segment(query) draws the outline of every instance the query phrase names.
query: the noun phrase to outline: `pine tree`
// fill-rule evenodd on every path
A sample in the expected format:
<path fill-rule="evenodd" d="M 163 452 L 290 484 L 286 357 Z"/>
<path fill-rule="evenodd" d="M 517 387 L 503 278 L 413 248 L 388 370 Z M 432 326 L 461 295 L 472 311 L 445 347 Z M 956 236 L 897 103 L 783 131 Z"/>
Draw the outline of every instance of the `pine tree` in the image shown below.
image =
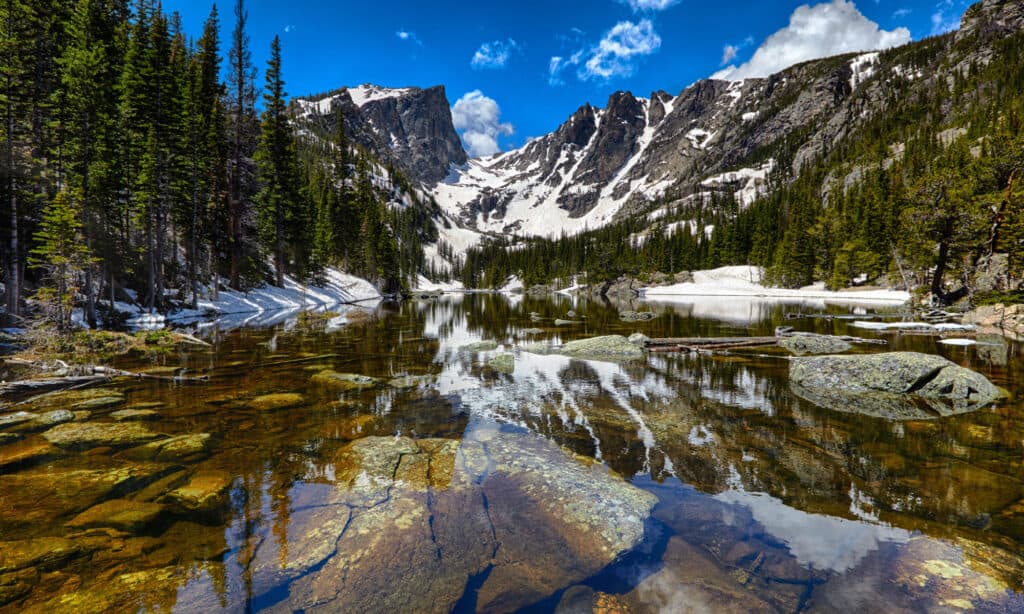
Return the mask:
<path fill-rule="evenodd" d="M 260 190 L 255 199 L 261 243 L 272 255 L 277 286 L 283 286 L 289 244 L 300 254 L 303 247 L 307 225 L 304 219 L 306 205 L 299 187 L 299 174 L 291 127 L 287 114 L 286 94 L 281 69 L 281 55 L 280 38 L 275 36 L 271 45 L 271 54 L 265 75 L 266 81 L 260 139 L 255 153 Z M 299 261 L 306 260 L 300 256 Z"/>
<path fill-rule="evenodd" d="M 248 16 L 243 0 L 235 0 L 235 24 L 228 61 L 228 81 L 231 89 L 230 112 L 231 118 L 232 146 L 230 162 L 230 192 L 229 201 L 230 285 L 237 289 L 241 287 L 241 276 L 245 251 L 244 240 L 244 217 L 251 195 L 251 172 L 248 168 L 248 160 L 254 148 L 255 118 L 255 86 L 256 72 L 252 62 L 248 35 L 246 31 Z"/>
<path fill-rule="evenodd" d="M 29 264 L 44 271 L 44 279 L 49 285 L 43 286 L 36 295 L 36 299 L 43 305 L 48 320 L 57 326 L 59 331 L 64 332 L 71 330 L 72 324 L 71 318 L 77 293 L 85 270 L 92 266 L 92 261 L 83 240 L 80 206 L 67 190 L 61 190 L 44 212 L 40 228 L 34 238 L 36 244 L 30 253 Z"/>
<path fill-rule="evenodd" d="M 30 4 L 21 0 L 1 0 L 0 5 L 0 91 L 0 102 L 3 106 L 3 121 L 2 134 L 3 146 L 0 191 L 6 212 L 5 221 L 10 221 L 7 230 L 5 257 L 6 305 L 8 317 L 15 321 L 21 311 L 20 302 L 22 283 L 22 251 L 20 222 L 24 215 L 23 192 L 30 162 L 25 153 L 28 145 L 31 125 L 27 121 L 31 104 L 31 92 L 27 86 L 31 83 L 32 55 L 32 42 L 37 16 Z"/>

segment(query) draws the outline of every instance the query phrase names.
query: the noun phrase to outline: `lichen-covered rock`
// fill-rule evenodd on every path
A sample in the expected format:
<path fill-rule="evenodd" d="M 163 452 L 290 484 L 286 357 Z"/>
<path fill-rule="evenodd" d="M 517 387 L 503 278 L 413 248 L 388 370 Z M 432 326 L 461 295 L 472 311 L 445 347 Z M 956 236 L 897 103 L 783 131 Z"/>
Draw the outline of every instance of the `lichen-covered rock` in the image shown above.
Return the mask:
<path fill-rule="evenodd" d="M 381 381 L 375 378 L 359 374 L 345 373 L 341 373 L 331 370 L 324 370 L 311 377 L 311 383 L 342 392 L 362 390 L 377 387 L 381 385 Z"/>
<path fill-rule="evenodd" d="M 973 411 L 1002 397 L 1005 393 L 980 374 L 960 367 L 940 356 L 907 352 L 894 352 L 882 354 L 794 358 L 790 363 L 790 377 L 792 388 L 797 395 L 828 408 L 896 419 L 918 419 Z"/>
<path fill-rule="evenodd" d="M 276 393 L 258 396 L 246 402 L 246 406 L 257 411 L 267 412 L 293 408 L 304 404 L 305 402 L 303 395 L 296 393 Z"/>
<path fill-rule="evenodd" d="M 515 368 L 515 359 L 513 355 L 505 352 L 504 354 L 500 354 L 489 359 L 487 364 L 496 371 L 503 373 L 512 373 Z"/>
<path fill-rule="evenodd" d="M 39 417 L 39 415 L 35 413 L 23 411 L 18 411 L 0 417 L 0 428 L 9 428 L 29 422 L 33 421 Z"/>
<path fill-rule="evenodd" d="M 783 338 L 779 342 L 779 346 L 784 348 L 797 355 L 816 354 L 832 354 L 845 352 L 852 348 L 851 344 L 837 337 L 820 335 L 796 335 Z"/>
<path fill-rule="evenodd" d="M 573 341 L 562 346 L 559 353 L 566 356 L 581 358 L 588 358 L 635 359 L 644 357 L 644 352 L 627 338 L 620 335 L 610 335 Z"/>
<path fill-rule="evenodd" d="M 553 321 L 555 326 L 568 326 L 578 324 L 582 323 L 581 322 L 573 320 L 557 319 Z"/>
<path fill-rule="evenodd" d="M 68 527 L 79 529 L 103 527 L 109 527 L 131 533 L 137 533 L 154 524 L 160 519 L 165 510 L 164 506 L 155 503 L 122 499 L 112 499 L 98 504 L 82 512 L 67 523 Z"/>

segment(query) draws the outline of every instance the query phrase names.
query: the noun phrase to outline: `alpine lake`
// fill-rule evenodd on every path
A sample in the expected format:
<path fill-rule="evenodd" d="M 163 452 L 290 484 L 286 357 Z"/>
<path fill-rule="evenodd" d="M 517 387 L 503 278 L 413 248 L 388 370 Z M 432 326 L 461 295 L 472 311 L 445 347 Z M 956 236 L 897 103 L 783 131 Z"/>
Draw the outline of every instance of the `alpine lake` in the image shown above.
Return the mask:
<path fill-rule="evenodd" d="M 612 305 L 583 299 L 473 294 L 339 309 L 333 314 L 302 314 L 265 327 L 205 328 L 195 334 L 211 342 L 158 356 L 124 356 L 113 366 L 157 375 L 206 378 L 199 382 L 131 378 L 0 407 L 0 611 L 9 612 L 655 612 L 1022 612 L 1024 600 L 1024 346 L 989 336 L 972 346 L 943 345 L 935 338 L 855 329 L 849 316 L 870 317 L 886 309 L 719 299 L 705 303 Z M 854 346 L 853 353 L 901 350 L 938 354 L 985 375 L 1012 396 L 968 413 L 895 420 L 815 405 L 791 392 L 785 350 L 739 349 L 723 354 L 651 353 L 638 360 L 598 361 L 545 353 L 527 345 L 637 332 L 653 337 L 772 335 L 783 324 L 803 331 L 885 338 L 888 346 Z M 643 322 L 620 322 L 619 309 L 653 310 L 659 317 Z M 798 311 L 834 314 L 836 318 L 786 318 Z"/>

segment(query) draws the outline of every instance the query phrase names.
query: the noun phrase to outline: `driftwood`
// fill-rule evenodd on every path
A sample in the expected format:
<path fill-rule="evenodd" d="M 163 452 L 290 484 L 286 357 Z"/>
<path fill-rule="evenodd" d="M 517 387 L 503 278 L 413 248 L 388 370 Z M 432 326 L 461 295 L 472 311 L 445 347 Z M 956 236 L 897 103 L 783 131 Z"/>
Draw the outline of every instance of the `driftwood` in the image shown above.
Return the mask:
<path fill-rule="evenodd" d="M 0 397 L 16 395 L 27 393 L 46 391 L 47 392 L 64 389 L 82 387 L 110 380 L 108 375 L 98 375 L 69 376 L 23 380 L 12 382 L 7 382 L 0 384 Z"/>

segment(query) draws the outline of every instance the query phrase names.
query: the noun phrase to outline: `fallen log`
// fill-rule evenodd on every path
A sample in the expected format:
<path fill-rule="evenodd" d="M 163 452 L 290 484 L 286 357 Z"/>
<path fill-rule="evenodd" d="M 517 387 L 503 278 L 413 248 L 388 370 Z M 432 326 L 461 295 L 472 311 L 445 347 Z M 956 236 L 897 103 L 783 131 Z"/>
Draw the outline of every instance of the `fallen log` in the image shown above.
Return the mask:
<path fill-rule="evenodd" d="M 671 346 L 707 346 L 726 345 L 736 343 L 747 343 L 756 341 L 764 345 L 769 345 L 777 343 L 779 338 L 773 336 L 771 337 L 719 337 L 721 338 L 707 337 L 677 338 L 657 338 L 647 340 L 645 344 L 648 347 Z"/>

